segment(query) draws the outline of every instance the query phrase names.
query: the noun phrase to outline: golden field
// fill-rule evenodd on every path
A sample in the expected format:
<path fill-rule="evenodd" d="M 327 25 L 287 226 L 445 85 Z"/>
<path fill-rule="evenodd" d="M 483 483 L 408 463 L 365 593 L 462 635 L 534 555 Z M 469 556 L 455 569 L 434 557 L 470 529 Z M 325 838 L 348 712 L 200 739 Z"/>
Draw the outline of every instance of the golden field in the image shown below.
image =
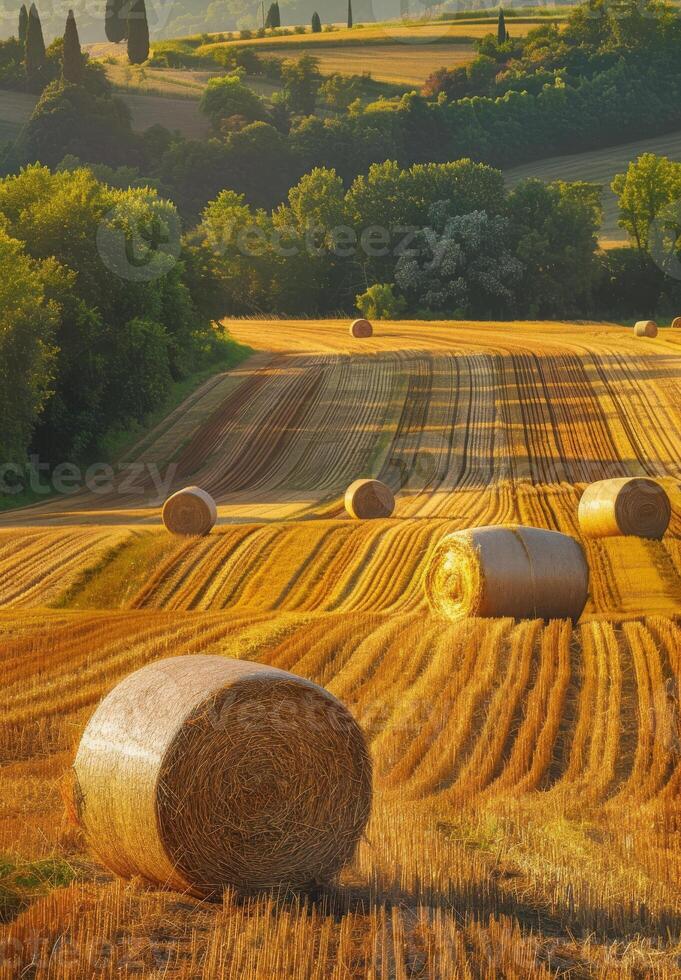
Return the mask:
<path fill-rule="evenodd" d="M 681 548 L 681 332 L 662 330 L 657 339 L 635 339 L 630 330 L 606 324 L 380 323 L 371 339 L 354 341 L 340 322 L 250 320 L 230 323 L 232 335 L 256 350 L 238 369 L 213 377 L 127 453 L 116 492 L 56 498 L 0 517 L 0 660 L 4 679 L 0 723 L 0 977 L 294 977 L 299 978 L 676 977 L 681 969 Z M 339 884 L 312 896 L 272 895 L 213 904 L 115 879 L 92 861 L 65 812 L 59 791 L 79 736 L 96 704 L 118 679 L 155 658 L 202 651 L 258 660 L 293 671 L 324 685 L 348 705 L 368 736 L 375 767 L 375 803 L 365 840 Z M 469 526 L 517 521 L 579 535 L 576 518 L 579 493 L 593 480 L 631 474 L 658 477 L 669 492 L 675 515 L 662 543 L 620 538 L 585 543 L 592 574 L 590 600 L 580 624 L 473 620 L 452 624 L 433 618 L 423 598 L 423 574 L 433 548 L 444 532 Z M 160 527 L 160 501 L 149 473 L 151 465 L 173 473 L 173 487 L 198 482 L 218 500 L 219 524 L 206 540 L 173 539 Z M 354 523 L 342 511 L 342 495 L 349 482 L 376 475 L 396 491 L 395 517 Z"/>

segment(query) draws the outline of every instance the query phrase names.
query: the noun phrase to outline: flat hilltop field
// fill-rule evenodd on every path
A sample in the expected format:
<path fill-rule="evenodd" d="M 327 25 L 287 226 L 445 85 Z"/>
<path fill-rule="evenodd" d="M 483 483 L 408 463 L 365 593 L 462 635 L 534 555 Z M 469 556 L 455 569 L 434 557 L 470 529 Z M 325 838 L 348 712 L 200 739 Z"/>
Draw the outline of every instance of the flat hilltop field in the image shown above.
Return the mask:
<path fill-rule="evenodd" d="M 614 324 L 385 322 L 365 341 L 349 337 L 347 321 L 230 320 L 231 335 L 254 350 L 237 368 L 209 379 L 117 461 L 117 488 L 105 494 L 81 491 L 0 515 L 0 814 L 0 978 L 161 977 L 428 978 L 679 977 L 681 959 L 681 332 L 664 329 L 653 340 Z M 349 706 L 368 738 L 374 765 L 375 798 L 370 824 L 354 863 L 335 886 L 311 895 L 268 895 L 213 904 L 114 878 L 94 862 L 64 811 L 60 789 L 84 725 L 101 697 L 123 676 L 152 660 L 183 653 L 219 653 L 279 666 L 323 684 Z M 424 571 L 438 539 L 452 529 L 516 521 L 579 536 L 576 505 L 589 482 L 616 476 L 652 476 L 665 486 L 673 507 L 671 526 L 662 542 L 620 537 L 584 542 L 591 571 L 590 599 L 581 621 L 439 620 L 424 599 Z M 218 525 L 206 539 L 173 538 L 161 527 L 159 492 L 150 473 L 168 475 L 168 489 L 198 483 L 218 501 Z M 353 522 L 343 510 L 343 492 L 359 476 L 376 476 L 396 492 L 394 518 Z"/>

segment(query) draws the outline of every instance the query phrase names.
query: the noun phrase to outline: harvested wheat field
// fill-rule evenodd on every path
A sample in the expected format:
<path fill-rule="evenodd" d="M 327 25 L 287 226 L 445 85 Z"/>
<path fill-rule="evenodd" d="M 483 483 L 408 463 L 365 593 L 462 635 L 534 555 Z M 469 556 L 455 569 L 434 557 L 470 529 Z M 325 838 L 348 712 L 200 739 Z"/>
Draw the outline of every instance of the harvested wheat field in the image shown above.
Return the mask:
<path fill-rule="evenodd" d="M 242 365 L 207 382 L 123 457 L 115 490 L 78 492 L 0 517 L 0 761 L 0 977 L 296 978 L 677 977 L 681 969 L 681 339 L 665 328 L 654 339 L 608 324 L 381 323 L 373 336 L 357 342 L 344 322 L 254 320 L 230 323 L 232 334 L 256 350 Z M 290 672 L 325 688 L 346 706 L 364 733 L 373 763 L 373 806 L 356 855 L 337 879 L 303 891 L 278 890 L 209 900 L 114 875 L 96 860 L 63 800 L 71 800 L 68 774 L 84 730 L 103 697 L 132 672 L 171 656 L 229 656 Z M 446 533 L 502 523 L 562 532 L 580 541 L 590 569 L 589 595 L 580 622 L 444 617 L 431 608 L 426 593 L 428 567 Z M 592 483 L 630 477 L 656 479 L 670 497 L 671 521 L 663 539 L 581 535 L 578 510 L 581 493 Z M 202 538 L 169 534 L 161 523 L 161 504 L 171 491 L 198 485 L 217 502 L 217 525 Z M 346 488 L 362 477 L 380 480 L 395 494 L 390 518 L 354 520 L 343 507 Z"/>

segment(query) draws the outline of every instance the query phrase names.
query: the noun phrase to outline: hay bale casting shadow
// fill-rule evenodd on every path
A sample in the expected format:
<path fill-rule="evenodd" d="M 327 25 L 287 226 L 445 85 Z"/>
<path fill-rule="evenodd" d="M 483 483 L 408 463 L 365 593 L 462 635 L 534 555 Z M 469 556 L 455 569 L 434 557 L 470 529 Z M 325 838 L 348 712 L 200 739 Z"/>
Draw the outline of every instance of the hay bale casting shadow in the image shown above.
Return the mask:
<path fill-rule="evenodd" d="M 573 538 L 554 531 L 514 525 L 476 528 L 448 534 L 437 544 L 427 569 L 425 584 L 427 597 L 432 609 L 450 620 L 458 620 L 467 617 L 512 617 L 516 619 L 579 619 L 588 598 L 589 570 L 581 545 Z"/>
<path fill-rule="evenodd" d="M 279 669 L 218 656 L 191 655 L 157 661 L 126 677 L 99 705 L 84 732 L 74 764 L 78 820 L 95 855 L 118 876 L 140 875 L 151 882 L 200 895 L 212 895 L 230 885 L 242 893 L 273 887 L 303 888 L 332 880 L 352 857 L 367 822 L 371 803 L 371 765 L 362 732 L 346 708 L 326 690 L 309 681 Z"/>

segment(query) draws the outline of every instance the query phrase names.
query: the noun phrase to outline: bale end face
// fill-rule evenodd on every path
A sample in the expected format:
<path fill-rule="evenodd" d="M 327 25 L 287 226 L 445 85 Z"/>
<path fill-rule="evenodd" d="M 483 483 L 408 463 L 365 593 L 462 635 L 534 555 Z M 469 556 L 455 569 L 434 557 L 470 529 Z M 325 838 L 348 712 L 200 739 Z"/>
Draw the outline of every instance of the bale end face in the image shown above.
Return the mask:
<path fill-rule="evenodd" d="M 674 329 L 681 329 L 681 317 L 677 317 L 675 318 L 674 318 L 671 324 L 671 328 Z"/>
<path fill-rule="evenodd" d="M 196 486 L 190 486 L 182 489 L 173 494 L 165 501 L 162 511 L 162 518 L 164 525 L 168 531 L 174 534 L 184 536 L 205 536 L 211 531 L 217 520 L 217 508 L 214 500 L 207 492 Z"/>
<path fill-rule="evenodd" d="M 351 484 L 346 491 L 344 501 L 346 511 L 352 518 L 364 520 L 390 517 L 394 511 L 395 503 L 394 496 L 390 488 L 380 481 L 371 479 L 359 479 Z"/>
<path fill-rule="evenodd" d="M 596 482 L 585 489 L 579 503 L 578 518 L 581 532 L 585 537 L 596 538 L 619 536 L 633 536 L 658 541 L 664 536 L 671 519 L 671 504 L 665 489 L 653 479 L 636 477 L 638 478 L 618 478 Z"/>
<path fill-rule="evenodd" d="M 350 335 L 354 338 L 367 338 L 372 336 L 373 332 L 372 324 L 366 319 L 357 319 L 350 325 Z"/>
<path fill-rule="evenodd" d="M 123 877 L 138 875 L 154 883 L 200 895 L 215 895 L 228 886 L 242 893 L 281 887 L 303 888 L 333 879 L 354 854 L 369 817 L 371 802 L 371 763 L 361 730 L 345 707 L 327 691 L 310 681 L 265 665 L 215 656 L 182 656 L 152 663 L 124 679 L 97 708 L 83 735 L 74 766 L 80 795 L 79 820 L 93 851 L 106 866 Z"/>
<path fill-rule="evenodd" d="M 656 337 L 658 333 L 658 327 L 655 321 L 649 320 L 643 320 L 635 323 L 634 330 L 635 337 Z"/>

